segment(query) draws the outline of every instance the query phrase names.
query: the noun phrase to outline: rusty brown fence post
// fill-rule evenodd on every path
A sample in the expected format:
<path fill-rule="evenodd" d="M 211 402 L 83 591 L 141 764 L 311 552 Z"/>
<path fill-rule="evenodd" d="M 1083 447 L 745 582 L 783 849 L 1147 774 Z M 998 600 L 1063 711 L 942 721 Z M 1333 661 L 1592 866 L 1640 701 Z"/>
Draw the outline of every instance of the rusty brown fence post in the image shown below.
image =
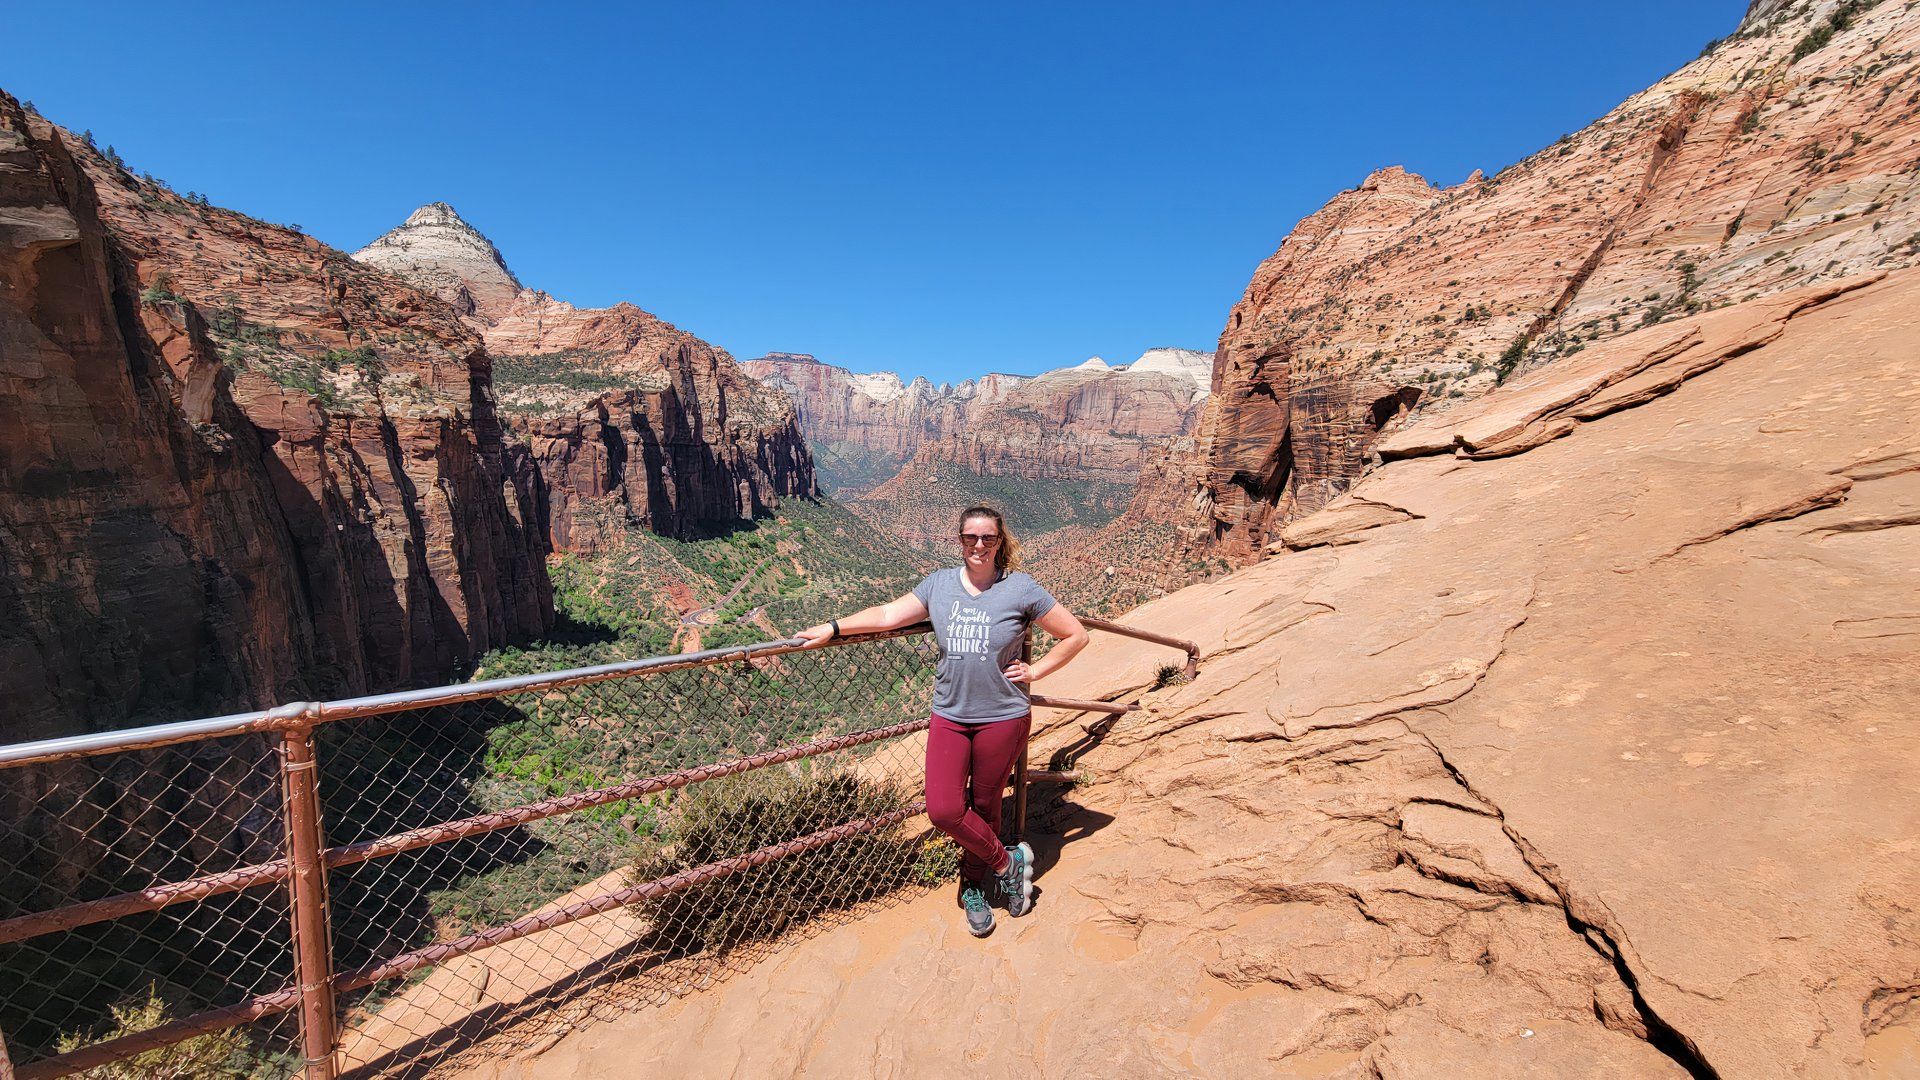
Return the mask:
<path fill-rule="evenodd" d="M 311 725 L 285 730 L 282 748 L 287 855 L 291 867 L 290 884 L 295 969 L 300 1001 L 300 1025 L 307 1080 L 334 1080 L 335 1006 L 326 898 L 327 887 L 316 759 Z"/>
<path fill-rule="evenodd" d="M 1028 784 L 1028 745 L 1023 741 L 1015 766 L 1012 780 L 1014 796 L 1013 829 L 1013 839 L 1016 844 L 1023 840 L 1026 827 Z M 1031 626 L 1022 631 L 1021 659 L 1025 664 L 1031 661 L 1033 640 Z M 1031 681 L 1027 686 L 1031 694 Z"/>

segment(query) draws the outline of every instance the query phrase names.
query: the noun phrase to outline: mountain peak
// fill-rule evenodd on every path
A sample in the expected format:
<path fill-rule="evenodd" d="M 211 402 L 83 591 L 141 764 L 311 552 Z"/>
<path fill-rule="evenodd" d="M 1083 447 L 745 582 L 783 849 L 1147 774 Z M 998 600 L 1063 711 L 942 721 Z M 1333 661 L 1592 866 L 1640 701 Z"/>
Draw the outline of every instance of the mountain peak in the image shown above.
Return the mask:
<path fill-rule="evenodd" d="M 478 235 L 478 231 L 465 221 L 449 203 L 442 201 L 435 201 L 423 205 L 411 213 L 403 223 L 403 227 L 414 227 L 432 225 L 446 225 L 457 226 Z"/>
<path fill-rule="evenodd" d="M 509 306 L 523 287 L 493 243 L 457 213 L 449 203 L 435 200 L 414 210 L 400 225 L 353 254 L 354 260 L 394 274 L 450 302 L 464 314 L 485 316 Z"/>

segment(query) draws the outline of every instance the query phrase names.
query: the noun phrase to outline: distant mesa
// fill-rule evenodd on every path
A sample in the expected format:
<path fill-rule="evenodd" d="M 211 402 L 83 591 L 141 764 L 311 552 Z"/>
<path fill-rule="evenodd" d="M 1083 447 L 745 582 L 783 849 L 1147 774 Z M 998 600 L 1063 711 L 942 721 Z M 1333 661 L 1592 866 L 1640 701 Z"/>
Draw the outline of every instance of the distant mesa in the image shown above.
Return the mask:
<path fill-rule="evenodd" d="M 1167 440 L 1191 435 L 1212 381 L 1212 353 L 1156 347 L 1128 365 L 1110 365 L 1100 357 L 1035 375 L 992 372 L 950 385 L 915 376 L 908 382 L 892 371 L 857 373 L 804 353 L 773 352 L 741 364 L 747 374 L 788 395 L 795 404 L 801 428 L 814 452 L 822 488 L 854 501 L 854 510 L 909 539 L 939 533 L 918 496 L 942 468 L 982 477 L 1018 477 L 1036 492 L 1035 481 L 1078 487 L 1090 502 L 1114 504 L 1113 489 L 1134 484 L 1143 461 Z M 1041 517 L 1084 521 L 1062 505 Z"/>
<path fill-rule="evenodd" d="M 1002 387 L 1060 377 L 1083 378 L 1085 373 L 1158 373 L 1192 381 L 1203 393 L 1210 382 L 1214 356 L 1213 352 L 1159 346 L 1148 350 L 1129 364 L 1111 364 L 1098 355 L 1074 365 L 1049 370 L 1033 376 L 995 370 L 957 383 L 936 383 L 918 374 L 908 381 L 891 371 L 858 373 L 844 366 L 828 363 L 811 353 L 773 351 L 742 363 L 750 375 L 780 383 L 785 369 L 800 365 L 823 370 L 824 377 L 836 379 L 881 402 L 892 402 L 908 389 L 921 388 L 924 393 L 971 397 L 990 384 Z"/>

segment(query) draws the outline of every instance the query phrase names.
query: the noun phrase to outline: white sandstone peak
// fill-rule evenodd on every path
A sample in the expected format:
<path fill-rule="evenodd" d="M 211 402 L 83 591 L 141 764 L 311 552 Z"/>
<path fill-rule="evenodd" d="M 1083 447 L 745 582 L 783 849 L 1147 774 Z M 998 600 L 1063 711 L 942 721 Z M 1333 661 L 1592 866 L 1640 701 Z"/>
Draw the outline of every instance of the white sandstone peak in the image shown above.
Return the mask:
<path fill-rule="evenodd" d="M 1136 360 L 1127 366 L 1126 370 L 1134 373 L 1157 372 L 1187 377 L 1210 383 L 1214 356 L 1210 353 L 1176 348 L 1154 348 L 1146 351 Z"/>
<path fill-rule="evenodd" d="M 895 373 L 886 371 L 870 373 L 850 373 L 848 379 L 854 390 L 882 404 L 893 401 L 906 393 L 906 387 Z"/>
<path fill-rule="evenodd" d="M 448 203 L 437 201 L 420 206 L 400 225 L 353 254 L 355 261 L 395 274 L 453 304 L 466 315 L 505 309 L 524 288 L 493 243 L 464 219 Z"/>

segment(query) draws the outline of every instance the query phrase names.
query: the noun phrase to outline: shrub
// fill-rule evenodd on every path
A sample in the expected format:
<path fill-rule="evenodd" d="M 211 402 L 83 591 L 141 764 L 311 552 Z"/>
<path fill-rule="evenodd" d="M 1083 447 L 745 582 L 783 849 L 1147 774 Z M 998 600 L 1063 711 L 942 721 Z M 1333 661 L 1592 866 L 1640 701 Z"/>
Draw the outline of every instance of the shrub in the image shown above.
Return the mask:
<path fill-rule="evenodd" d="M 1496 385 L 1502 384 L 1514 372 L 1525 357 L 1529 339 L 1523 335 L 1515 340 L 1504 350 L 1496 364 Z"/>
<path fill-rule="evenodd" d="M 1829 13 L 1826 21 L 1806 34 L 1796 46 L 1790 63 L 1796 63 L 1827 45 L 1835 35 L 1848 29 L 1852 24 L 1854 18 L 1875 6 L 1879 0 L 1845 0 Z"/>
<path fill-rule="evenodd" d="M 164 302 L 177 302 L 180 298 L 172 289 L 172 276 L 167 270 L 161 270 L 155 276 L 154 280 L 140 295 L 141 302 L 145 304 L 154 304 Z"/>
<path fill-rule="evenodd" d="M 378 386 L 385 373 L 385 364 L 371 346 L 362 345 L 354 348 L 330 350 L 321 357 L 320 364 L 329 371 L 339 371 L 348 367 L 353 368 L 361 380 Z"/>
<path fill-rule="evenodd" d="M 812 851 L 786 857 L 705 885 L 636 904 L 660 941 L 680 951 L 719 950 L 779 935 L 820 914 L 877 897 L 938 872 L 939 866 L 922 862 L 919 839 L 899 827 L 854 836 Z M 660 842 L 641 840 L 630 876 L 636 884 L 745 854 L 761 848 L 906 806 L 910 797 L 904 790 L 844 773 L 806 775 L 783 769 L 769 769 L 699 785 L 691 794 L 676 798 Z"/>
<path fill-rule="evenodd" d="M 278 1073 L 238 1029 L 227 1029 L 198 1036 L 175 1044 L 145 1051 L 127 1059 L 88 1070 L 84 1075 L 95 1080 L 170 1080 L 177 1077 L 212 1078 L 223 1080 Z M 148 1030 L 176 1019 L 176 1008 L 163 997 L 157 985 L 149 984 L 144 998 L 134 997 L 108 1007 L 113 1023 L 104 1034 L 70 1033 L 59 1036 L 56 1049 L 63 1054 L 90 1044 Z"/>
<path fill-rule="evenodd" d="M 951 838 L 944 835 L 936 835 L 923 845 L 914 864 L 914 878 L 917 884 L 926 887 L 934 887 L 956 879 L 961 867 L 961 849 Z"/>

